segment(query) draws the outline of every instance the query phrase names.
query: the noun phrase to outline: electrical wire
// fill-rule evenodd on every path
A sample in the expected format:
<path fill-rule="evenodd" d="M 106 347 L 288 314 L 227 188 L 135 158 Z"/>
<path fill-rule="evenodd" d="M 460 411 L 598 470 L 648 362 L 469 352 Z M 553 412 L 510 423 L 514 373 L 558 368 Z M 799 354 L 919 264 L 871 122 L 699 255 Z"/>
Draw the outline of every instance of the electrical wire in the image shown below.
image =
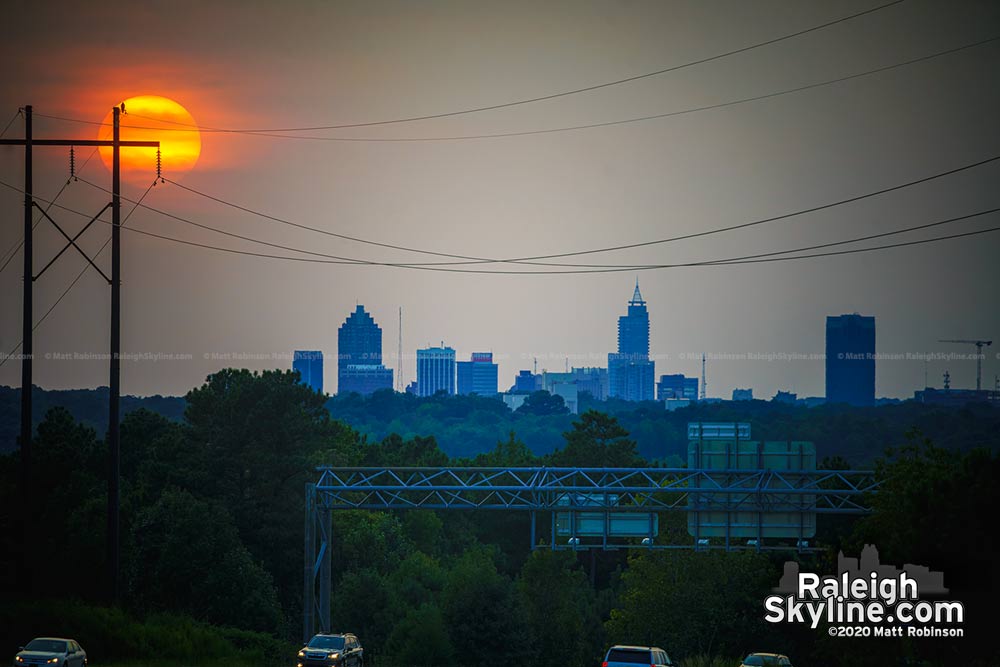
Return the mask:
<path fill-rule="evenodd" d="M 596 269 L 536 271 L 531 270 L 523 271 L 477 269 L 459 269 L 428 266 L 382 263 L 378 266 L 445 272 L 502 275 L 558 275 L 657 270 L 675 268 L 706 267 L 764 263 L 853 254 L 917 245 L 984 234 L 1000 230 L 999 226 L 990 228 L 907 242 L 815 254 L 775 257 L 776 253 L 749 256 L 745 259 L 737 258 L 696 262 Z M 165 236 L 130 227 L 129 231 L 176 243 L 239 255 L 311 263 L 334 264 L 345 264 L 341 261 L 272 255 L 210 245 Z M 989 210 L 923 225 L 919 228 L 944 224 L 996 212 L 1000 209 Z M 855 242 L 859 239 L 850 239 L 823 245 L 841 245 Z M 803 248 L 780 251 L 788 254 L 805 250 Z M 901 233 L 909 230 L 898 230 L 881 236 Z"/>
<path fill-rule="evenodd" d="M 90 264 L 86 264 L 83 268 L 42 316 L 32 326 L 33 333 L 46 319 L 75 286 L 86 272 Z M 156 181 L 154 180 L 121 222 L 121 226 L 124 230 L 126 224 L 141 202 L 155 185 Z M 23 342 L 23 338 L 0 362 L 0 368 L 20 349 Z M 112 239 L 109 237 L 94 255 L 94 260 L 104 251 Z M 82 215 L 86 215 L 76 211 L 69 211 Z M 54 205 L 54 200 L 50 205 Z"/>
<path fill-rule="evenodd" d="M 852 74 L 763 94 L 712 104 L 661 113 L 602 122 L 511 132 L 421 137 L 352 137 L 306 136 L 282 134 L 260 130 L 228 130 L 206 127 L 199 130 L 205 133 L 219 133 L 287 139 L 321 141 L 375 143 L 411 143 L 493 139 L 570 132 L 637 123 L 729 107 L 805 91 L 869 76 L 949 55 L 998 41 L 1000 36 L 996 36 L 962 45 L 904 61 Z M 96 125 L 107 127 L 103 122 L 35 113 L 40 116 L 58 121 Z M 187 129 L 126 125 L 122 128 L 164 131 L 191 131 Z"/>
<path fill-rule="evenodd" d="M 703 266 L 720 266 L 734 264 L 761 263 L 848 254 L 914 245 L 975 235 L 1000 230 L 1000 227 L 894 244 L 826 253 L 778 257 L 806 251 L 859 242 L 923 229 L 986 215 L 1000 211 L 998 207 L 903 229 L 833 242 L 766 253 L 713 260 L 668 264 L 652 264 L 594 269 L 539 271 L 519 271 L 479 269 L 459 269 L 431 266 L 382 262 L 363 262 L 274 255 L 204 244 L 137 229 L 129 228 L 128 231 L 189 246 L 241 255 L 290 261 L 330 264 L 366 264 L 389 267 L 460 273 L 519 275 L 555 275 L 590 273 L 603 273 Z M 59 205 L 59 207 L 82 216 L 87 214 Z M 0 185 L 16 190 L 15 186 L 0 181 Z M 141 201 L 132 208 L 141 207 Z M 296 248 L 295 252 L 305 252 Z M 105 224 L 111 223 L 98 219 Z"/>
<path fill-rule="evenodd" d="M 907 0 L 893 0 L 887 3 L 804 29 L 743 47 L 649 72 L 624 78 L 560 92 L 508 102 L 453 111 L 383 120 L 352 123 L 299 127 L 248 129 L 205 128 L 213 132 L 258 134 L 272 132 L 297 132 L 356 128 L 415 122 L 471 114 L 508 108 L 566 97 L 629 83 L 673 72 L 722 59 L 782 42 L 862 17 L 901 4 Z M 166 121 L 171 123 L 188 127 L 197 127 L 190 124 L 174 121 Z"/>
<path fill-rule="evenodd" d="M 418 263 L 422 266 L 450 266 L 495 263 L 530 264 L 540 266 L 553 266 L 583 268 L 622 268 L 622 265 L 590 265 L 537 261 L 574 256 L 588 255 L 663 244 L 743 229 L 783 220 L 855 202 L 921 184 L 982 166 L 1000 160 L 1000 154 L 988 158 L 913 180 L 874 191 L 779 215 L 728 226 L 655 240 L 562 253 L 508 258 L 481 258 L 384 243 L 346 235 L 298 223 L 252 209 L 200 191 L 167 178 L 166 181 L 184 190 L 216 202 L 270 221 L 346 240 L 415 253 L 447 257 L 468 261 L 428 263 Z M 352 259 L 340 257 L 336 259 Z"/>

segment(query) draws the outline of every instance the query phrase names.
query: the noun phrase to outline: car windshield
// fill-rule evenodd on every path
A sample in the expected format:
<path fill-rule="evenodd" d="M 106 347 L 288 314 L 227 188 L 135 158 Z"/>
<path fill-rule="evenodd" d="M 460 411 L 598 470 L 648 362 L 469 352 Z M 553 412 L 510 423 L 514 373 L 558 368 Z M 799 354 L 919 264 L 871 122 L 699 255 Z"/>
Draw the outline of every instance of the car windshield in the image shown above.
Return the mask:
<path fill-rule="evenodd" d="M 345 644 L 345 640 L 343 637 L 323 636 L 314 636 L 308 645 L 310 648 L 327 649 L 332 649 L 336 650 L 343 649 Z"/>
<path fill-rule="evenodd" d="M 607 662 L 614 662 L 636 664 L 652 664 L 651 656 L 649 650 L 627 649 L 612 649 L 608 655 Z"/>
<path fill-rule="evenodd" d="M 779 666 L 779 661 L 776 656 L 766 656 L 753 654 L 748 656 L 743 662 L 743 664 L 749 667 L 764 667 Z"/>
<path fill-rule="evenodd" d="M 67 651 L 66 642 L 64 641 L 48 639 L 34 639 L 26 645 L 25 650 L 34 651 L 56 653 L 63 653 Z"/>

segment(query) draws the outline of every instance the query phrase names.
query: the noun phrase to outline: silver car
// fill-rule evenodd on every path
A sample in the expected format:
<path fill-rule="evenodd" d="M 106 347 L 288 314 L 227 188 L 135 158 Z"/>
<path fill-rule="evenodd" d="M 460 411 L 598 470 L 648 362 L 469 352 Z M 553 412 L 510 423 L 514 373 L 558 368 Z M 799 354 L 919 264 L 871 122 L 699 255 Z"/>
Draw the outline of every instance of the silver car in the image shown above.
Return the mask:
<path fill-rule="evenodd" d="M 87 663 L 87 655 L 79 643 L 72 639 L 48 637 L 40 637 L 32 640 L 17 653 L 12 663 L 14 667 L 35 667 L 43 665 L 49 667 L 84 667 Z"/>
<path fill-rule="evenodd" d="M 605 657 L 601 667 L 634 667 L 638 665 L 649 665 L 655 667 L 673 667 L 674 664 L 664 650 L 657 647 L 616 645 L 611 647 Z"/>

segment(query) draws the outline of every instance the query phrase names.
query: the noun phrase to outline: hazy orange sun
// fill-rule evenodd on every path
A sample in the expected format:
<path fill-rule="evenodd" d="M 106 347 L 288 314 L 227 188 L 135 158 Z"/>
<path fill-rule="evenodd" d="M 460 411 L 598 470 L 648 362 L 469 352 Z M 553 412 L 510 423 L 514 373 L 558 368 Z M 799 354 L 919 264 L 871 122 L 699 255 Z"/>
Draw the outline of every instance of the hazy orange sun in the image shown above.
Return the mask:
<path fill-rule="evenodd" d="M 168 98 L 152 95 L 143 95 L 125 99 L 125 114 L 120 117 L 120 136 L 122 140 L 141 141 L 160 141 L 160 147 L 163 175 L 167 177 L 180 175 L 192 169 L 197 161 L 201 151 L 200 133 L 191 114 L 180 104 Z M 121 149 L 122 179 L 137 180 L 153 179 L 156 172 L 156 148 L 125 147 Z M 109 111 L 99 132 L 99 139 L 110 139 L 112 135 L 113 112 Z M 100 156 L 110 171 L 112 165 L 112 148 L 100 147 Z"/>

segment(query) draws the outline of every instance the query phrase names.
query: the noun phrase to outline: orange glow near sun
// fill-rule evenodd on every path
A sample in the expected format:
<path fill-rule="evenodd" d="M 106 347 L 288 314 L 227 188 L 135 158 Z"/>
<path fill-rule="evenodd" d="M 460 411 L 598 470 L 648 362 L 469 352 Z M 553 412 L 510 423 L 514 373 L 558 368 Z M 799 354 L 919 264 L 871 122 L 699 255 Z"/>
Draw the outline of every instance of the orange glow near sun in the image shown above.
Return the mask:
<path fill-rule="evenodd" d="M 201 151 L 201 140 L 200 133 L 191 114 L 180 104 L 168 98 L 152 95 L 131 97 L 124 101 L 126 113 L 120 117 L 120 138 L 124 141 L 159 141 L 163 173 L 166 177 L 177 176 L 192 169 L 197 161 Z M 126 147 L 121 149 L 122 179 L 137 180 L 153 179 L 156 172 L 156 148 Z M 99 132 L 99 139 L 110 139 L 112 135 L 113 111 L 109 111 Z M 108 169 L 112 169 L 112 148 L 100 147 L 100 155 Z"/>

